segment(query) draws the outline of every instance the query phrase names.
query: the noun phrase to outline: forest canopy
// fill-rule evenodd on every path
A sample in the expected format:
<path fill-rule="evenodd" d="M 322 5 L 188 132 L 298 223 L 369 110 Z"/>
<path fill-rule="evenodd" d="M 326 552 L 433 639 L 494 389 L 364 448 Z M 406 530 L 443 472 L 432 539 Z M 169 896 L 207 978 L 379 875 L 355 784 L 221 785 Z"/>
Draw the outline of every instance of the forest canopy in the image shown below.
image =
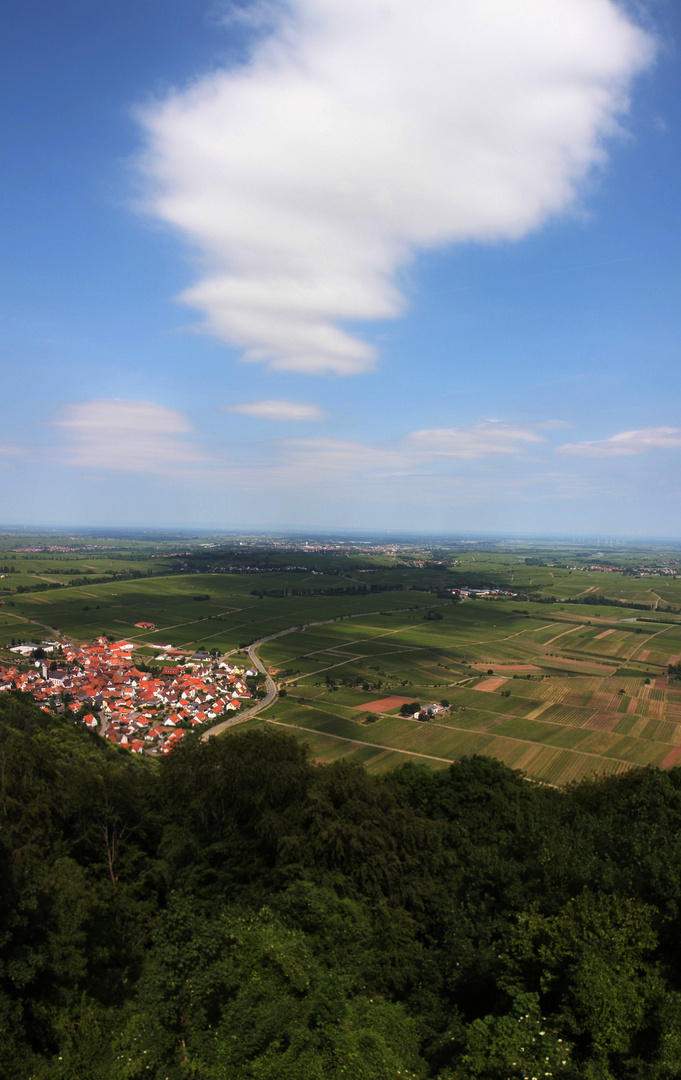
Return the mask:
<path fill-rule="evenodd" d="M 317 767 L 297 741 L 284 734 L 253 731 L 181 747 L 161 762 L 127 754 L 63 717 L 45 714 L 25 694 L 0 694 L 0 1074 L 8 1080 L 142 1080 L 341 1080 L 495 1080 L 530 1077 L 673 1080 L 681 1062 L 681 772 L 640 769 L 559 789 L 539 786 L 494 760 L 473 756 L 439 772 L 411 764 L 382 777 L 343 761 Z"/>

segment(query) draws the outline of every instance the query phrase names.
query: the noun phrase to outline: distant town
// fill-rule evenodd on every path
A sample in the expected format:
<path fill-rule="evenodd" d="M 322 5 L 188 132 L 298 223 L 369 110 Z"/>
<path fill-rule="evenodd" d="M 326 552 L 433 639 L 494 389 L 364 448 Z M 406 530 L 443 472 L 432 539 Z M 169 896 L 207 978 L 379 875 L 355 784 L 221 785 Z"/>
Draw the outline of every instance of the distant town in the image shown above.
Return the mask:
<path fill-rule="evenodd" d="M 624 574 L 637 577 L 664 576 L 676 578 L 679 572 L 679 565 L 675 564 L 649 566 L 643 565 L 631 566 L 596 564 L 572 565 L 566 567 L 570 570 L 589 572 L 614 573 Z"/>

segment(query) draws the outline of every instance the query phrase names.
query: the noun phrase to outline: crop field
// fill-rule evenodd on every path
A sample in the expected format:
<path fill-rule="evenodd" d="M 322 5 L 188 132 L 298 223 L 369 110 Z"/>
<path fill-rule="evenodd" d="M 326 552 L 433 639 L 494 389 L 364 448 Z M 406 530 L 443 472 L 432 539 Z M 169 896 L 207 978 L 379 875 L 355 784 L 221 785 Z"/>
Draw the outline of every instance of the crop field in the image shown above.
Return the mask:
<path fill-rule="evenodd" d="M 681 741 L 681 724 L 648 715 L 652 703 L 665 710 L 668 690 L 646 684 L 644 678 L 575 678 L 498 679 L 492 689 L 450 685 L 447 692 L 448 711 L 424 723 L 383 713 L 376 723 L 364 724 L 346 714 L 348 701 L 356 711 L 380 704 L 374 695 L 358 689 L 349 697 L 346 690 L 320 685 L 290 685 L 287 699 L 274 705 L 265 716 L 265 722 L 275 721 L 293 729 L 302 740 L 312 732 L 345 741 L 353 758 L 359 742 L 386 752 L 366 758 L 367 767 L 374 769 L 392 768 L 396 754 L 432 761 L 436 768 L 465 754 L 482 753 L 495 756 L 542 782 L 561 784 L 580 776 L 622 771 L 635 764 L 660 765 Z M 336 747 L 317 755 L 310 741 L 311 752 L 320 761 L 339 754 Z M 624 699 L 635 706 L 631 714 L 619 712 Z M 477 678 L 478 686 L 491 681 Z M 652 695 L 666 700 L 652 701 Z"/>
<path fill-rule="evenodd" d="M 638 764 L 660 765 L 681 741 L 681 690 L 663 676 L 664 665 L 649 665 L 648 673 L 620 675 L 616 660 L 610 665 L 550 653 L 566 647 L 573 634 L 554 639 L 566 629 L 582 634 L 589 646 L 604 627 L 582 627 L 579 622 L 539 622 L 505 616 L 497 602 L 485 608 L 479 601 L 465 613 L 455 607 L 427 635 L 413 615 L 391 628 L 391 637 L 402 642 L 399 680 L 382 653 L 365 649 L 369 641 L 385 643 L 386 623 L 363 619 L 325 627 L 326 654 L 356 650 L 363 643 L 365 662 L 360 666 L 370 685 L 364 690 L 356 684 L 349 698 L 347 688 L 332 685 L 342 679 L 344 664 L 328 673 L 290 679 L 284 711 L 281 702 L 269 709 L 264 722 L 284 723 L 302 739 L 311 732 L 347 742 L 349 756 L 356 758 L 358 742 L 384 750 L 363 760 L 369 769 L 393 768 L 396 756 L 421 756 L 435 766 L 469 753 L 492 754 L 544 783 L 561 784 L 584 775 L 619 772 Z M 545 652 L 529 672 L 504 665 L 486 667 L 481 655 L 493 643 L 497 649 L 510 632 L 516 641 L 533 640 L 535 654 L 543 647 Z M 421 703 L 446 697 L 447 711 L 424 723 L 398 717 L 379 709 L 381 698 L 404 697 L 406 685 Z M 610 633 L 595 642 L 611 643 L 611 654 L 631 651 L 631 641 L 661 633 L 679 633 L 678 628 L 629 623 L 624 627 L 611 615 Z M 382 713 L 377 723 L 360 724 L 338 714 L 347 701 L 358 712 L 371 709 Z M 339 755 L 336 747 L 317 753 L 310 742 L 311 752 L 320 761 Z M 292 707 L 297 695 L 308 702 L 304 717 Z M 476 667 L 465 661 L 477 640 Z M 453 672 L 456 666 L 465 674 L 462 679 Z M 350 629 L 354 638 L 351 645 L 346 637 Z M 267 644 L 261 654 L 269 660 Z"/>
<path fill-rule="evenodd" d="M 221 536 L 170 538 L 16 536 L 0 535 L 0 662 L 16 663 L 10 645 L 58 637 L 86 641 L 100 635 L 133 642 L 137 661 L 154 664 L 163 644 L 191 654 L 200 646 L 227 656 L 260 639 L 259 654 L 286 693 L 263 714 L 246 722 L 246 726 L 281 725 L 307 745 L 318 762 L 345 756 L 379 772 L 413 759 L 441 768 L 465 754 L 488 753 L 544 783 L 561 784 L 584 775 L 619 772 L 639 763 L 674 767 L 681 742 L 681 677 L 673 670 L 681 658 L 681 552 L 648 546 L 590 551 L 582 546 L 495 544 L 373 552 L 354 545 L 337 552 L 259 547 L 254 538 L 228 542 Z M 399 717 L 399 703 L 406 699 L 427 706 L 443 702 L 442 710 L 425 723 Z M 506 594 L 459 598 L 452 589 L 506 589 Z"/>
<path fill-rule="evenodd" d="M 422 760 L 439 767 L 462 756 L 476 753 L 494 756 L 534 778 L 551 784 L 561 784 L 585 775 L 619 772 L 634 764 L 658 764 L 667 757 L 671 749 L 669 744 L 656 744 L 640 739 L 569 730 L 563 731 L 550 724 L 535 724 L 512 717 L 492 732 L 480 730 L 481 722 L 473 729 L 463 729 L 448 722 L 426 724 L 394 717 L 361 727 L 319 709 L 307 709 L 304 716 L 292 709 L 276 717 L 276 706 L 263 722 L 283 725 L 309 746 L 313 757 L 320 762 L 339 755 L 338 747 L 318 743 L 320 735 L 345 743 L 348 754 L 343 756 L 355 757 L 359 746 L 385 751 L 364 759 L 369 768 L 382 770 L 408 760 Z"/>
<path fill-rule="evenodd" d="M 101 584 L 81 588 L 68 587 L 46 594 L 25 593 L 4 601 L 2 608 L 4 638 L 59 632 L 78 640 L 89 640 L 100 633 L 154 647 L 165 643 L 179 647 L 202 646 L 224 652 L 237 648 L 243 643 L 290 628 L 293 623 L 346 619 L 358 612 L 387 609 L 403 612 L 408 605 L 423 607 L 431 598 L 416 593 L 339 597 L 289 597 L 282 599 L 257 598 L 250 595 L 243 578 L 229 575 L 192 575 Z M 319 635 L 319 648 L 340 644 L 337 638 L 325 638 Z M 142 620 L 154 623 L 156 630 L 140 630 L 134 625 Z"/>
<path fill-rule="evenodd" d="M 397 696 L 397 694 L 389 697 L 366 703 L 362 705 L 355 705 L 354 709 L 365 708 L 373 712 L 377 711 L 387 713 L 395 710 L 406 704 L 410 704 L 415 703 L 416 699 Z"/>

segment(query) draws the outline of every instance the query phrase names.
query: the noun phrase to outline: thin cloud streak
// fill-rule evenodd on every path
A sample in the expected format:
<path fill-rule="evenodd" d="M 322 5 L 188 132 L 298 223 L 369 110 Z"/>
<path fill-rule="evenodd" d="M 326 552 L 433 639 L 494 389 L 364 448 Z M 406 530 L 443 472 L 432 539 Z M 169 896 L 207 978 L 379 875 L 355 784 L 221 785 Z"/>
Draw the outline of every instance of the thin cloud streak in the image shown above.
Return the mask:
<path fill-rule="evenodd" d="M 605 162 L 604 140 L 617 132 L 618 118 L 627 112 L 630 81 L 654 59 L 653 41 L 609 0 L 439 0 L 290 0 L 272 34 L 256 44 L 249 64 L 216 72 L 138 112 L 147 144 L 141 167 L 148 183 L 145 210 L 174 229 L 201 256 L 203 275 L 179 299 L 204 313 L 206 331 L 243 350 L 243 359 L 281 370 L 349 376 L 370 370 L 378 360 L 376 349 L 356 332 L 354 325 L 399 316 L 406 304 L 395 278 L 416 252 L 454 243 L 517 240 L 574 205 L 585 177 Z M 257 5 L 258 19 L 273 7 Z"/>
<path fill-rule="evenodd" d="M 653 450 L 678 449 L 681 445 L 681 429 L 672 427 L 658 427 L 623 432 L 606 439 L 565 444 L 557 448 L 557 452 L 571 455 L 589 457 L 610 457 L 636 455 Z"/>
<path fill-rule="evenodd" d="M 329 415 L 317 405 L 308 403 L 298 403 L 275 400 L 262 401 L 226 406 L 227 411 L 265 420 L 288 422 L 307 422 L 320 421 Z"/>
<path fill-rule="evenodd" d="M 473 427 L 444 429 L 424 430 L 413 432 L 408 437 L 408 445 L 416 451 L 429 456 L 472 459 L 493 454 L 519 454 L 526 443 L 540 443 L 546 440 L 532 428 L 521 428 L 507 425 L 497 421 L 487 421 Z"/>
<path fill-rule="evenodd" d="M 409 433 L 397 445 L 383 445 L 326 438 L 285 440 L 279 443 L 281 462 L 278 468 L 279 476 L 294 484 L 313 482 L 335 476 L 400 479 L 432 477 L 442 468 L 442 462 L 451 459 L 467 463 L 521 456 L 528 444 L 543 444 L 546 440 L 535 430 L 539 425 L 523 427 L 509 425 L 496 421 L 485 421 L 472 427 L 426 430 Z"/>

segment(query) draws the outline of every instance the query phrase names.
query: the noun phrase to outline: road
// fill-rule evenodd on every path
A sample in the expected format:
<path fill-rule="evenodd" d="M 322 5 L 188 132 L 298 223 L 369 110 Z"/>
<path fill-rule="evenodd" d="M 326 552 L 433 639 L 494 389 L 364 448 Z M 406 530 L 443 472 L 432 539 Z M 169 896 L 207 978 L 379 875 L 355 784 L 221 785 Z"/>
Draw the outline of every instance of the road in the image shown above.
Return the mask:
<path fill-rule="evenodd" d="M 253 667 L 265 675 L 267 692 L 265 697 L 250 708 L 244 712 L 240 712 L 226 720 L 210 728 L 200 736 L 203 741 L 220 734 L 230 727 L 242 722 L 254 716 L 260 711 L 272 705 L 278 699 L 278 690 L 274 681 L 258 657 L 256 650 L 258 646 L 281 635 L 277 634 L 261 639 L 248 647 L 247 651 Z M 289 629 L 280 633 L 290 633 Z"/>
<path fill-rule="evenodd" d="M 354 618 L 360 618 L 380 613 L 373 611 L 358 612 L 303 624 L 299 624 L 262 638 L 250 645 L 246 650 L 255 668 L 265 675 L 267 691 L 265 698 L 260 701 L 245 712 L 240 712 L 226 720 L 221 722 L 207 730 L 200 736 L 203 741 L 220 734 L 229 728 L 256 715 L 262 710 L 273 704 L 278 699 L 278 690 L 273 680 L 260 660 L 256 651 L 258 647 L 277 638 L 306 629 L 312 626 L 319 626 Z M 389 635 L 400 631 L 388 631 Z"/>

